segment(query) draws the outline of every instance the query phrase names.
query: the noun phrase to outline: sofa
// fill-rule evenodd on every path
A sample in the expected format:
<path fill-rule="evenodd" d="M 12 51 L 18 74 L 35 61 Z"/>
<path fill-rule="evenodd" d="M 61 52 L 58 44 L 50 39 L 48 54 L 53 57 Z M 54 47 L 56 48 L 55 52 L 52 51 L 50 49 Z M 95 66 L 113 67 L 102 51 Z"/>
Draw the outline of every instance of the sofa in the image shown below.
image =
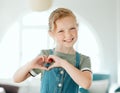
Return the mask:
<path fill-rule="evenodd" d="M 5 92 L 8 93 L 18 93 L 19 87 L 17 86 L 6 84 L 0 84 L 0 87 L 3 88 L 4 88 Z"/>
<path fill-rule="evenodd" d="M 110 78 L 110 74 L 105 74 L 97 73 L 93 73 L 93 79 L 91 87 L 87 90 L 81 87 L 80 87 L 79 91 L 81 92 L 79 93 L 109 93 L 110 85 L 111 81 Z"/>

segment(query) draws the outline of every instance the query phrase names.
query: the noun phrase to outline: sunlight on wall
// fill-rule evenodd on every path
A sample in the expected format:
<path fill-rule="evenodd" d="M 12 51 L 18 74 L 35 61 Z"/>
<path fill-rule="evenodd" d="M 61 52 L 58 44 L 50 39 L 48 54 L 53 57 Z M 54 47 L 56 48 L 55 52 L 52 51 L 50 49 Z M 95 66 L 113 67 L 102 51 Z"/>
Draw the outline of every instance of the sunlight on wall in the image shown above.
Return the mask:
<path fill-rule="evenodd" d="M 92 68 L 93 72 L 99 72 L 100 68 L 100 51 L 99 53 L 100 50 L 98 46 L 98 44 L 97 40 L 94 35 L 93 33 L 95 33 L 83 22 L 84 23 L 81 22 L 79 30 L 79 36 L 77 44 L 78 42 L 77 47 L 77 49 L 79 52 L 84 54 L 90 57 L 92 64 Z"/>
<path fill-rule="evenodd" d="M 18 67 L 19 63 L 19 49 L 18 51 L 19 47 L 19 41 L 18 43 L 19 39 L 19 34 L 18 30 L 19 32 L 19 27 L 18 23 L 16 23 L 10 28 L 9 29 L 9 30 L 3 38 L 1 43 L 0 46 L 0 67 L 1 65 L 0 70 L 0 74 L 1 72 L 0 77 L 1 78 L 8 78 L 12 77 L 13 73 L 15 72 Z"/>
<path fill-rule="evenodd" d="M 27 62 L 33 58 L 37 55 L 38 55 L 41 49 L 53 48 L 54 47 L 54 43 L 47 33 L 48 31 L 48 18 L 49 12 L 41 13 L 34 12 L 25 16 L 20 20 L 22 21 L 17 21 L 8 31 L 2 40 L 0 47 L 0 66 L 1 64 L 0 73 L 1 73 L 0 78 L 11 78 L 15 72 L 18 68 L 19 67 Z M 95 32 L 83 21 L 77 20 L 80 21 L 79 32 L 79 36 L 78 40 L 75 45 L 75 48 L 81 53 L 90 56 L 92 64 L 92 68 L 93 72 L 97 72 L 99 71 L 100 61 L 99 55 L 100 57 L 99 50 L 101 49 L 99 49 L 97 40 L 93 33 Z"/>

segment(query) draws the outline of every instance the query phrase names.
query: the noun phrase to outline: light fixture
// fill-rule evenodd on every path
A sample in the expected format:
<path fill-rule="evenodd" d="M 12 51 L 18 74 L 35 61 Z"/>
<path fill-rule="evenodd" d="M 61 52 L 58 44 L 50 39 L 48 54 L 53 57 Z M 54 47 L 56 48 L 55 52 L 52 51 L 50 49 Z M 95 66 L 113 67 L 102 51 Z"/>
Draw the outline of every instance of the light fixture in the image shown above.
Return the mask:
<path fill-rule="evenodd" d="M 47 10 L 51 7 L 52 3 L 52 0 L 29 0 L 30 8 L 34 11 L 43 11 Z"/>

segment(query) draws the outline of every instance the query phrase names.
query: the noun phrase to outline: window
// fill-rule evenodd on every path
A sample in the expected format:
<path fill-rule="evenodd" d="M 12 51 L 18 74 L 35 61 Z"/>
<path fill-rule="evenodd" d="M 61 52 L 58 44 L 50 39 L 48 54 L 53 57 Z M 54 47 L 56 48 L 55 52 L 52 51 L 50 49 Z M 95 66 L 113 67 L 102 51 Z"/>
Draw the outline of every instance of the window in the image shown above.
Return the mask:
<path fill-rule="evenodd" d="M 48 17 L 50 13 L 48 12 L 42 12 L 40 13 L 34 12 L 27 15 L 26 15 L 16 22 L 12 27 L 8 29 L 8 31 L 2 40 L 2 41 L 0 44 L 0 65 L 1 63 L 0 71 L 1 75 L 0 78 L 11 78 L 15 72 L 19 67 L 32 59 L 37 55 L 39 54 L 41 49 L 53 48 L 54 46 L 54 42 L 48 35 Z M 80 52 L 91 57 L 92 67 L 94 67 L 93 71 L 99 71 L 100 58 L 99 57 L 99 48 L 94 35 L 89 27 L 84 21 L 80 21 L 79 33 L 79 37 L 77 43 L 75 44 L 75 48 Z M 79 20 L 78 21 L 79 23 Z"/>

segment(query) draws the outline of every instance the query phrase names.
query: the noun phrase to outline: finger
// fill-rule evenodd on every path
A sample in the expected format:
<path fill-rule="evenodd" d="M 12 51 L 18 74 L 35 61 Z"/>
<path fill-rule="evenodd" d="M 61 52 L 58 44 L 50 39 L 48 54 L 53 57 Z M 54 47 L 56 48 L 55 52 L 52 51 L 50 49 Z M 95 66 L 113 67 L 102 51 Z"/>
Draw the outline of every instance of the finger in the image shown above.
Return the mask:
<path fill-rule="evenodd" d="M 47 58 L 49 58 L 45 55 L 43 56 L 44 58 L 44 62 L 47 62 Z"/>
<path fill-rule="evenodd" d="M 46 58 L 46 55 L 43 55 L 42 58 L 43 63 L 44 62 Z"/>
<path fill-rule="evenodd" d="M 39 56 L 38 58 L 38 62 L 39 61 L 44 63 L 47 57 L 46 55 L 42 55 L 44 56 Z"/>
<path fill-rule="evenodd" d="M 51 63 L 55 61 L 51 58 L 48 58 L 47 61 L 49 63 Z"/>
<path fill-rule="evenodd" d="M 53 55 L 49 55 L 47 59 L 47 62 L 51 62 L 49 63 L 54 62 L 55 62 L 55 56 Z"/>
<path fill-rule="evenodd" d="M 37 56 L 35 59 L 35 61 L 43 61 L 43 57 L 41 56 Z"/>

